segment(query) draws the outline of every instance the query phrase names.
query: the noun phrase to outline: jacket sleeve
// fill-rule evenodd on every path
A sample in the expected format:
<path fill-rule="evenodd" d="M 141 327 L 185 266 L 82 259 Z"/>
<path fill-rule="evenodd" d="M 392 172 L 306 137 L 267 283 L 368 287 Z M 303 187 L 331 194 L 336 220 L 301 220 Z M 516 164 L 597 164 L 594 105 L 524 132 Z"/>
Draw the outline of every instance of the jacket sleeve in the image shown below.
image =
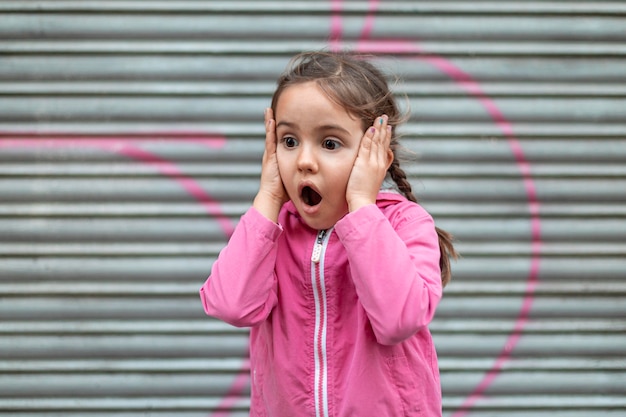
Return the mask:
<path fill-rule="evenodd" d="M 277 241 L 282 231 L 280 226 L 266 218 L 252 207 L 242 217 L 227 245 L 220 253 L 213 265 L 210 275 L 200 290 L 200 297 L 206 314 L 220 319 L 235 326 L 255 326 L 267 318 L 277 301 L 277 282 L 275 274 L 275 265 L 277 250 Z"/>
<path fill-rule="evenodd" d="M 406 210 L 392 224 L 376 205 L 369 205 L 347 215 L 337 223 L 335 230 L 347 251 L 353 281 L 360 301 L 369 319 L 377 339 L 379 343 L 389 345 L 398 343 L 412 336 L 431 321 L 442 295 L 441 274 L 439 264 L 440 253 L 437 235 L 432 217 L 418 205 L 407 202 Z"/>

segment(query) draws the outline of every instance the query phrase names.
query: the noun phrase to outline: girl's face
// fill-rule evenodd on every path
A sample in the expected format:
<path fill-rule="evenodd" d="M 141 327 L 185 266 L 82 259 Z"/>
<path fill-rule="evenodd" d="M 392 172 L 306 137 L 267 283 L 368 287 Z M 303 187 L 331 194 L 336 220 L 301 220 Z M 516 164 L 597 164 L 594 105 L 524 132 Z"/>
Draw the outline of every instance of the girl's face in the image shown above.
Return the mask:
<path fill-rule="evenodd" d="M 330 228 L 348 212 L 348 206 L 346 200 L 346 188 L 359 148 L 364 133 L 361 122 L 332 100 L 313 81 L 287 87 L 280 96 L 276 104 L 275 115 L 277 139 L 277 157 L 280 174 L 287 193 L 300 215 L 309 226 L 318 230 Z"/>

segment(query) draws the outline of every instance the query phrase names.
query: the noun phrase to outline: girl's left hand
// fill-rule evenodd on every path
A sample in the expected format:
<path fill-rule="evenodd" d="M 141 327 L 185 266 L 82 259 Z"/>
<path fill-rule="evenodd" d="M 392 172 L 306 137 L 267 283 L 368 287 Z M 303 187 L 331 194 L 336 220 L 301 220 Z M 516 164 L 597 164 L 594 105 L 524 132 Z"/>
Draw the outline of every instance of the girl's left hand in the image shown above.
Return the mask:
<path fill-rule="evenodd" d="M 363 206 L 370 204 L 374 204 L 381 185 L 385 177 L 387 171 L 393 160 L 393 153 L 390 148 L 391 136 L 391 126 L 388 125 L 388 117 L 384 115 L 375 120 L 374 124 L 366 131 L 361 141 L 359 150 L 347 185 L 346 198 L 350 213 Z"/>

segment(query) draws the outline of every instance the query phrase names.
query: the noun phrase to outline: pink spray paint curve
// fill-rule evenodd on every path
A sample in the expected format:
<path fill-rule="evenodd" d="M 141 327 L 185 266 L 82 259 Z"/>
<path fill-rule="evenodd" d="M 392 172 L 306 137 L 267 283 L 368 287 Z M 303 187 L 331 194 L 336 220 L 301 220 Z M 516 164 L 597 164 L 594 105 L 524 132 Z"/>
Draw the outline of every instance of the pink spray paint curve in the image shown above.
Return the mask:
<path fill-rule="evenodd" d="M 15 148 L 19 147 L 42 148 L 94 148 L 122 155 L 152 166 L 161 174 L 174 180 L 197 201 L 201 204 L 207 214 L 215 218 L 222 229 L 227 238 L 231 236 L 235 227 L 231 219 L 224 214 L 219 205 L 194 179 L 184 174 L 174 163 L 136 146 L 136 142 L 141 141 L 135 138 L 108 137 L 100 136 L 96 139 L 92 137 L 82 137 L 74 136 L 70 139 L 57 135 L 25 135 L 21 134 L 19 139 L 0 139 L 0 148 Z M 225 410 L 231 408 L 248 383 L 247 367 L 244 363 L 243 369 L 236 376 L 233 384 L 212 415 L 214 417 L 222 417 L 227 415 Z M 158 137 L 168 137 L 173 140 L 195 143 L 217 149 L 225 145 L 226 139 L 220 136 L 210 137 L 194 134 L 186 134 L 181 137 L 176 134 L 162 132 L 152 135 Z M 5 133 L 0 136 L 16 137 Z M 141 135 L 146 137 L 151 135 Z"/>
<path fill-rule="evenodd" d="M 416 54 L 417 58 L 429 63 L 450 77 L 468 93 L 480 102 L 506 137 L 521 173 L 529 204 L 531 219 L 532 251 L 530 271 L 522 306 L 512 333 L 508 338 L 494 365 L 452 417 L 462 417 L 482 396 L 485 391 L 493 382 L 505 364 L 510 358 L 513 350 L 520 339 L 532 307 L 533 295 L 538 279 L 541 245 L 541 229 L 538 200 L 528 161 L 519 142 L 515 136 L 512 127 L 497 106 L 482 90 L 479 84 L 466 73 L 445 58 L 427 53 L 410 41 L 389 39 L 373 41 L 369 39 L 374 26 L 375 16 L 379 1 L 370 0 L 368 12 L 357 48 L 358 52 L 373 53 L 383 53 Z M 203 205 L 207 213 L 217 218 L 226 235 L 231 236 L 234 227 L 231 221 L 220 211 L 217 203 L 191 178 L 183 174 L 173 163 L 135 146 L 128 141 L 117 138 L 102 138 L 96 139 L 84 138 L 40 140 L 31 137 L 24 139 L 0 139 L 0 147 L 50 147 L 57 148 L 71 146 L 93 147 L 121 154 L 153 166 L 161 173 L 176 180 L 187 192 Z M 229 411 L 248 383 L 248 373 L 239 373 L 228 392 L 212 416 L 221 417 L 228 415 Z M 331 50 L 339 50 L 342 45 L 341 39 L 343 28 L 341 14 L 342 1 L 332 0 L 331 32 L 329 41 Z M 205 139 L 199 137 L 186 139 L 218 148 L 224 139 Z"/>
<path fill-rule="evenodd" d="M 428 55 L 421 58 L 436 67 L 456 81 L 467 92 L 480 102 L 503 133 L 507 140 L 522 176 L 522 180 L 526 193 L 530 215 L 531 231 L 531 261 L 528 279 L 521 307 L 512 332 L 507 339 L 493 366 L 457 411 L 451 417 L 463 417 L 471 409 L 497 377 L 506 362 L 511 358 L 512 352 L 519 341 L 531 311 L 540 268 L 541 250 L 541 224 L 538 199 L 535 186 L 531 174 L 530 165 L 526 159 L 520 143 L 514 135 L 512 127 L 494 102 L 481 90 L 480 85 L 467 74 L 442 57 Z"/>
<path fill-rule="evenodd" d="M 125 139 L 118 137 L 100 137 L 96 139 L 89 137 L 55 138 L 50 140 L 48 135 L 44 139 L 29 136 L 18 139 L 0 139 L 0 148 L 28 147 L 33 148 L 94 148 L 122 155 L 152 166 L 161 174 L 174 180 L 201 205 L 210 216 L 214 217 L 228 238 L 235 228 L 230 218 L 223 213 L 218 202 L 214 199 L 192 178 L 184 174 L 174 163 L 136 146 L 137 139 Z M 226 139 L 222 137 L 206 138 L 199 137 L 189 138 L 188 141 L 208 146 L 214 148 L 219 148 L 223 146 Z M 188 139 L 173 139 L 184 141 Z"/>
<path fill-rule="evenodd" d="M 241 396 L 249 381 L 249 375 L 248 371 L 249 367 L 249 360 L 246 360 L 238 374 L 235 377 L 235 379 L 225 396 L 210 417 L 227 417 L 231 412 L 233 407 Z"/>
<path fill-rule="evenodd" d="M 452 417 L 461 417 L 465 416 L 494 381 L 510 358 L 514 349 L 521 337 L 531 311 L 540 268 L 542 238 L 541 237 L 541 223 L 538 198 L 529 163 L 526 158 L 522 147 L 515 135 L 512 126 L 493 100 L 483 91 L 479 83 L 468 74 L 448 60 L 440 56 L 428 53 L 411 41 L 388 39 L 374 41 L 370 39 L 379 2 L 375 0 L 370 0 L 367 14 L 356 50 L 363 53 L 410 54 L 415 55 L 417 59 L 427 62 L 447 75 L 471 96 L 477 99 L 485 109 L 506 138 L 521 175 L 527 198 L 530 215 L 531 229 L 531 263 L 525 291 L 521 307 L 512 332 L 508 337 L 494 364 Z M 334 1 L 333 5 L 331 50 L 337 51 L 341 49 L 342 43 L 340 37 L 342 32 L 341 9 L 341 1 Z"/>
<path fill-rule="evenodd" d="M 332 50 L 337 50 L 340 46 L 343 28 L 341 12 L 342 0 L 331 0 L 331 8 L 330 27 L 329 44 Z"/>
<path fill-rule="evenodd" d="M 531 265 L 523 302 L 512 332 L 507 339 L 504 347 L 490 370 L 452 417 L 463 417 L 483 395 L 485 391 L 493 382 L 509 359 L 521 336 L 531 310 L 534 294 L 538 279 L 541 247 L 541 226 L 539 212 L 539 204 L 534 183 L 531 174 L 530 165 L 526 159 L 522 148 L 514 133 L 511 125 L 493 101 L 483 91 L 479 84 L 470 76 L 445 58 L 431 54 L 427 54 L 411 42 L 406 40 L 394 40 L 390 39 L 374 41 L 369 40 L 374 24 L 379 0 L 370 0 L 363 30 L 357 48 L 358 52 L 371 53 L 388 53 L 413 54 L 439 69 L 458 84 L 470 95 L 476 98 L 483 106 L 507 139 L 521 174 L 526 192 L 531 219 Z M 329 44 L 331 50 L 338 51 L 344 46 L 341 40 L 343 30 L 341 11 L 343 2 L 339 0 L 331 0 L 331 22 Z M 222 410 L 232 404 L 240 394 L 247 380 L 242 378 L 240 374 L 218 409 Z M 228 415 L 228 411 L 220 411 L 212 414 L 212 417 L 222 417 Z"/>

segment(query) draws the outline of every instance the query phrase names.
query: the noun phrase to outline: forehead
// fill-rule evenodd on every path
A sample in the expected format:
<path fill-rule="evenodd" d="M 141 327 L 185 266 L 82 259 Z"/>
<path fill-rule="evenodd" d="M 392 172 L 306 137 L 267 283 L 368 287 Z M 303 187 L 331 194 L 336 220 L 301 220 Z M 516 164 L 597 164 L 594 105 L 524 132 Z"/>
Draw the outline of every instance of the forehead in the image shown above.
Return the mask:
<path fill-rule="evenodd" d="M 350 113 L 342 106 L 334 100 L 314 81 L 308 81 L 308 82 L 296 84 L 286 87 L 279 96 L 276 103 L 275 115 L 277 123 L 285 122 L 291 124 L 304 120 L 312 121 L 316 120 L 321 123 L 328 123 L 357 126 L 361 131 L 361 120 L 355 115 Z"/>

